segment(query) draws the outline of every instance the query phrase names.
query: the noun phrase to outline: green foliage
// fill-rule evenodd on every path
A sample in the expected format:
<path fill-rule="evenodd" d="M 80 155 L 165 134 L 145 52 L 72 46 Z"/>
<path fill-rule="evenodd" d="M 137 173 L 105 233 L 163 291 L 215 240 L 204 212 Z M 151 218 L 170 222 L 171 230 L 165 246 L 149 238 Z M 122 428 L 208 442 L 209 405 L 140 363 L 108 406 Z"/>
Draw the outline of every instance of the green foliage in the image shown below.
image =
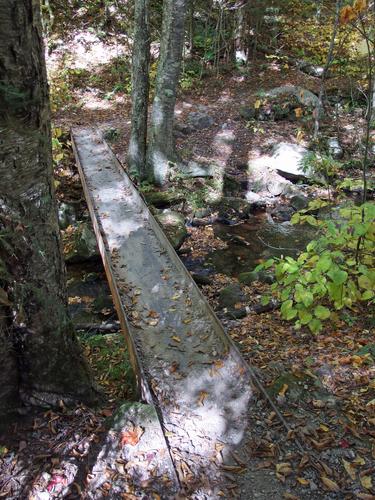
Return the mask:
<path fill-rule="evenodd" d="M 331 156 L 324 154 L 320 154 L 311 152 L 302 160 L 301 165 L 303 172 L 311 172 L 313 176 L 318 180 L 323 180 L 325 184 L 330 185 L 332 184 L 333 179 L 337 176 L 338 172 L 341 167 L 341 162 L 334 160 Z"/>
<path fill-rule="evenodd" d="M 200 81 L 201 73 L 201 66 L 198 61 L 194 60 L 190 60 L 185 63 L 183 69 L 180 79 L 180 85 L 183 90 L 189 90 L 195 86 L 199 85 Z"/>
<path fill-rule="evenodd" d="M 69 140 L 66 140 L 66 137 L 63 131 L 60 127 L 52 127 L 52 150 L 53 160 L 56 165 L 65 159 L 64 158 L 68 157 L 69 155 L 67 148 L 69 148 L 71 144 Z"/>
<path fill-rule="evenodd" d="M 352 205 L 340 210 L 341 221 L 322 221 L 308 213 L 322 207 L 324 203 L 317 200 L 306 209 L 295 215 L 293 223 L 308 223 L 317 227 L 319 231 L 317 239 L 311 241 L 297 259 L 290 257 L 271 259 L 255 268 L 255 272 L 274 267 L 276 282 L 271 288 L 273 296 L 281 302 L 280 312 L 283 319 L 294 320 L 297 329 L 307 325 L 313 334 L 319 332 L 323 327 L 323 323 L 332 317 L 333 312 L 347 308 L 352 309 L 358 302 L 375 303 L 375 255 L 374 251 L 375 233 L 374 221 L 375 217 L 375 205 L 367 203 L 359 207 Z M 271 297 L 265 297 L 262 303 L 268 303 Z"/>

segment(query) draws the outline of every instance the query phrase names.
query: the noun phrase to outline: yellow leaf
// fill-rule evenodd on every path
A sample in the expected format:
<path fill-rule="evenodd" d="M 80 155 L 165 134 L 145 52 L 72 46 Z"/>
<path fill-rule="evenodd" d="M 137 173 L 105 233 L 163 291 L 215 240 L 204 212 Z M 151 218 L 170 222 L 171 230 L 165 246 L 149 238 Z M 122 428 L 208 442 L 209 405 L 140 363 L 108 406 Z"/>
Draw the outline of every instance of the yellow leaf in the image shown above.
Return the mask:
<path fill-rule="evenodd" d="M 278 394 L 281 396 L 285 396 L 285 395 L 287 391 L 289 386 L 287 385 L 289 384 L 284 384 Z"/>
<path fill-rule="evenodd" d="M 180 337 L 176 336 L 172 336 L 171 339 L 177 342 L 181 342 L 181 341 Z"/>
<path fill-rule="evenodd" d="M 285 476 L 286 476 L 292 473 L 291 463 L 280 463 L 278 464 L 276 464 L 276 472 Z"/>
<path fill-rule="evenodd" d="M 295 112 L 295 116 L 298 118 L 299 118 L 303 115 L 303 111 L 302 108 L 297 108 L 293 111 Z"/>
<path fill-rule="evenodd" d="M 306 478 L 297 477 L 297 481 L 302 485 L 304 486 L 308 486 L 310 484 L 309 480 L 305 479 Z"/>
<path fill-rule="evenodd" d="M 328 432 L 329 430 L 329 429 L 326 425 L 322 424 L 320 424 L 320 429 L 325 432 Z"/>
<path fill-rule="evenodd" d="M 215 449 L 217 453 L 219 453 L 225 448 L 225 444 L 218 442 L 215 445 Z"/>
<path fill-rule="evenodd" d="M 298 130 L 296 137 L 297 142 L 301 142 L 302 141 L 304 136 L 304 132 L 302 130 Z"/>
<path fill-rule="evenodd" d="M 323 483 L 329 491 L 333 491 L 338 492 L 340 491 L 340 488 L 336 482 L 330 479 L 325 476 L 321 476 L 321 479 Z"/>
<path fill-rule="evenodd" d="M 207 398 L 208 394 L 206 391 L 200 391 L 198 399 L 198 404 L 203 405 L 206 398 Z"/>
<path fill-rule="evenodd" d="M 350 5 L 346 5 L 348 6 L 344 6 L 340 13 L 340 23 L 342 24 L 346 24 L 352 21 L 356 18 L 356 14 L 353 9 Z"/>
<path fill-rule="evenodd" d="M 366 462 L 365 461 L 362 457 L 358 456 L 354 459 L 353 463 L 361 466 L 365 465 Z"/>
<path fill-rule="evenodd" d="M 355 0 L 353 7 L 353 10 L 358 13 L 362 12 L 363 11 L 367 8 L 367 1 L 365 0 Z"/>
<path fill-rule="evenodd" d="M 369 476 L 363 476 L 359 478 L 362 486 L 366 489 L 370 490 L 372 487 L 372 478 Z"/>
<path fill-rule="evenodd" d="M 356 479 L 356 471 L 354 465 L 344 459 L 343 460 L 343 464 L 345 469 L 347 473 L 353 481 Z"/>
<path fill-rule="evenodd" d="M 259 109 L 261 105 L 261 101 L 259 99 L 255 101 L 254 105 L 254 109 Z"/>

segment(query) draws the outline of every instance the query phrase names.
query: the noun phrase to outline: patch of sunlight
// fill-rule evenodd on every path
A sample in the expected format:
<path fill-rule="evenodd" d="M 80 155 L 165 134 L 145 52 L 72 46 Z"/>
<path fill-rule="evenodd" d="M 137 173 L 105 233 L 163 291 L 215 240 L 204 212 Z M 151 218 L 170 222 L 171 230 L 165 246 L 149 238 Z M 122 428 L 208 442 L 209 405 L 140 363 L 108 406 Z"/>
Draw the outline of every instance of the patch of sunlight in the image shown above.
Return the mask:
<path fill-rule="evenodd" d="M 112 108 L 113 108 L 113 102 L 112 102 L 108 100 L 101 99 L 91 96 L 84 98 L 82 109 L 85 109 L 93 111 L 100 110 L 108 110 Z"/>

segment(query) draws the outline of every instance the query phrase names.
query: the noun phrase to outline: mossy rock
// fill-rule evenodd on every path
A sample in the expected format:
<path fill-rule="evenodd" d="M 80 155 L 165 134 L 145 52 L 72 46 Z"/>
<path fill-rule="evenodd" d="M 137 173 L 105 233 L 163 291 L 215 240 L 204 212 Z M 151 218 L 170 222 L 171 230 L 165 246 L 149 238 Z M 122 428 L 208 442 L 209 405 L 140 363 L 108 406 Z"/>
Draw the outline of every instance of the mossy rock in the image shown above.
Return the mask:
<path fill-rule="evenodd" d="M 174 204 L 176 204 L 184 200 L 185 198 L 184 194 L 178 191 L 151 191 L 143 194 L 147 204 L 152 205 L 157 208 L 164 208 Z"/>
<path fill-rule="evenodd" d="M 273 283 L 275 279 L 274 275 L 270 272 L 264 271 L 254 272 L 256 271 L 250 271 L 252 272 L 247 272 L 241 273 L 238 277 L 238 279 L 240 283 L 245 285 L 249 285 L 256 281 L 261 281 L 259 282 L 271 284 Z"/>
<path fill-rule="evenodd" d="M 176 250 L 180 248 L 186 237 L 188 233 L 185 224 L 185 219 L 180 213 L 169 210 L 165 210 L 156 216 L 171 244 Z"/>
<path fill-rule="evenodd" d="M 220 290 L 219 297 L 219 305 L 223 308 L 229 309 L 234 307 L 236 304 L 244 302 L 247 299 L 239 284 L 232 284 Z"/>
<path fill-rule="evenodd" d="M 64 258 L 67 263 L 78 263 L 97 259 L 100 255 L 96 240 L 95 234 L 88 223 L 83 222 L 75 226 L 69 226 L 63 235 L 64 251 Z"/>
<path fill-rule="evenodd" d="M 304 386 L 308 380 L 308 376 L 304 376 L 298 377 L 291 373 L 286 372 L 279 376 L 267 390 L 271 397 L 276 398 L 282 389 L 286 386 L 288 386 L 286 394 L 289 399 L 293 401 L 297 401 L 303 397 L 306 392 L 308 394 Z"/>

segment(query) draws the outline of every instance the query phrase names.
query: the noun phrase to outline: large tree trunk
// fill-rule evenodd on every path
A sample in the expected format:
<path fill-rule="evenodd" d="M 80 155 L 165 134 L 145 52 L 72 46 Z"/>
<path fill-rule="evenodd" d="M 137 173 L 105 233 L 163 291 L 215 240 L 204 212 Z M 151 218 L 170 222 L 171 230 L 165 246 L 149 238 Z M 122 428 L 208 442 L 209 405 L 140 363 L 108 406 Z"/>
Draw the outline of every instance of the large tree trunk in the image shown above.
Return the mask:
<path fill-rule="evenodd" d="M 180 71 L 185 30 L 185 17 L 189 0 L 164 0 L 163 9 L 163 19 L 160 52 L 156 81 L 156 87 L 151 120 L 150 135 L 147 157 L 147 168 L 148 174 L 156 184 L 163 185 L 167 177 L 169 161 L 176 161 L 173 132 L 174 112 L 178 82 Z"/>
<path fill-rule="evenodd" d="M 143 180 L 146 176 L 147 121 L 148 113 L 149 85 L 150 38 L 149 27 L 149 0 L 135 0 L 134 29 L 132 72 L 132 114 L 131 133 L 128 154 L 128 163 L 131 172 L 135 172 Z"/>
<path fill-rule="evenodd" d="M 67 313 L 65 267 L 62 258 L 53 181 L 48 90 L 40 25 L 39 0 L 0 0 L 0 231 L 3 237 L 0 258 L 8 267 L 2 279 L 11 304 L 6 307 L 13 312 L 9 333 L 5 331 L 4 320 L 1 324 L 1 342 L 6 336 L 10 346 L 7 357 L 7 364 L 0 365 L 1 379 L 5 376 L 5 372 L 11 370 L 13 379 L 18 381 L 18 391 L 23 401 L 30 404 L 56 404 L 59 399 L 74 401 L 79 400 L 91 401 L 95 396 L 89 372 L 83 358 Z M 4 408 L 0 400 L 0 414 Z"/>

